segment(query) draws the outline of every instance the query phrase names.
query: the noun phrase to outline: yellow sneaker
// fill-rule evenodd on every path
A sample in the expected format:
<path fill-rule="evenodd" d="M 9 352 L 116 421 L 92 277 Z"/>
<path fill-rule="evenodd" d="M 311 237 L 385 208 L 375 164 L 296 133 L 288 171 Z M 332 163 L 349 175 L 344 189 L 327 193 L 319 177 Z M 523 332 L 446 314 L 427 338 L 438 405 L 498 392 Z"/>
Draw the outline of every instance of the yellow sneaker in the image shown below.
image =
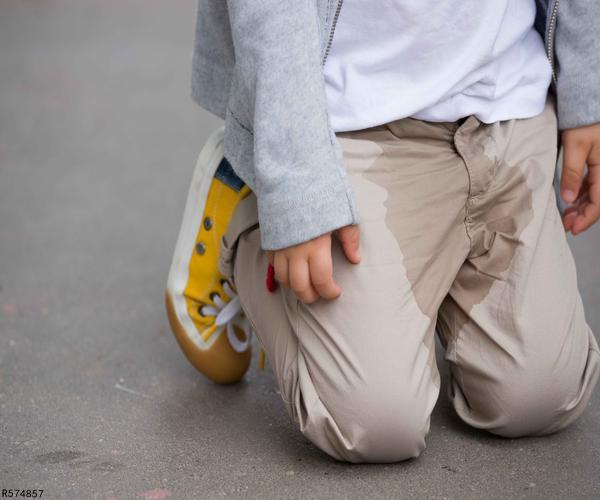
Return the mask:
<path fill-rule="evenodd" d="M 169 274 L 165 295 L 167 313 L 172 330 L 184 354 L 196 369 L 215 382 L 225 384 L 238 382 L 247 371 L 251 358 L 251 327 L 243 312 L 234 285 L 218 271 L 218 261 L 221 237 L 226 231 L 237 204 L 252 191 L 234 172 L 230 164 L 223 156 L 223 125 L 208 138 L 199 156 L 194 172 L 186 203 L 184 215 Z"/>

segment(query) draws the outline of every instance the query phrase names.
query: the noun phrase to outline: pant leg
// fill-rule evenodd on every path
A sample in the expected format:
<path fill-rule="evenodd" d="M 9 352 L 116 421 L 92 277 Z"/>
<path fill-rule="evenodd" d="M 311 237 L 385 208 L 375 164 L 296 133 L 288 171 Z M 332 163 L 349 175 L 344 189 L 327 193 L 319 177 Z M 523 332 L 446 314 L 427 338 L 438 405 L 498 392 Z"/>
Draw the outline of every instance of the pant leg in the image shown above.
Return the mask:
<path fill-rule="evenodd" d="M 600 371 L 598 345 L 585 319 L 581 298 L 577 288 L 576 269 L 560 218 L 552 185 L 555 169 L 557 145 L 557 128 L 554 99 L 549 95 L 544 112 L 533 118 L 507 121 L 486 125 L 472 117 L 455 133 L 456 146 L 470 172 L 470 192 L 465 225 L 471 240 L 471 250 L 439 312 L 439 329 L 451 369 L 449 393 L 458 415 L 469 424 L 505 437 L 546 434 L 565 427 L 581 414 L 589 401 Z"/>
<path fill-rule="evenodd" d="M 338 138 L 362 219 L 360 227 L 362 263 L 354 265 L 347 261 L 336 239 L 333 243 L 334 276 L 342 288 L 342 296 L 332 301 L 321 300 L 309 305 L 301 303 L 289 289 L 278 287 L 275 293 L 266 291 L 265 278 L 268 261 L 260 246 L 260 226 L 239 236 L 234 262 L 234 281 L 245 312 L 262 343 L 288 412 L 303 434 L 322 450 L 338 460 L 354 462 L 394 462 L 418 456 L 424 448 L 432 411 L 439 392 L 439 373 L 435 364 L 434 331 L 436 312 L 468 250 L 468 243 L 463 224 L 468 182 L 467 174 L 451 143 L 452 134 L 445 124 L 430 124 L 409 118 L 383 126 L 339 134 Z"/>

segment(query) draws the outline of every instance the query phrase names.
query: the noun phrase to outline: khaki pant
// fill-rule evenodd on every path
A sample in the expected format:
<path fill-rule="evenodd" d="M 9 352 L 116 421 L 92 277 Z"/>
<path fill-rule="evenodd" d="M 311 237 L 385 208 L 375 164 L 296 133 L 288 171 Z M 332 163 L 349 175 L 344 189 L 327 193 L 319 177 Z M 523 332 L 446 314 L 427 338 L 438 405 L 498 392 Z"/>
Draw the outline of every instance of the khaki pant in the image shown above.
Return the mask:
<path fill-rule="evenodd" d="M 434 335 L 437 329 L 450 369 L 449 396 L 459 417 L 468 424 L 505 437 L 548 434 L 569 425 L 585 410 L 600 372 L 600 355 L 597 343 L 585 319 L 572 255 L 568 246 L 552 186 L 557 154 L 557 125 L 554 99 L 549 95 L 544 112 L 535 117 L 484 124 L 473 115 L 462 121 L 437 123 L 404 118 L 380 126 L 337 134 L 362 218 L 360 227 L 362 263 L 354 266 L 346 260 L 337 239 L 333 244 L 334 277 L 343 289 L 339 299 L 303 305 L 290 290 L 279 286 L 274 294 L 264 287 L 268 260 L 261 249 L 254 194 L 242 202 L 223 242 L 222 270 L 232 271 L 241 302 L 266 352 L 290 416 L 308 439 L 335 459 L 353 462 L 393 462 L 417 456 L 423 451 L 431 413 L 439 394 L 440 378 L 434 354 Z"/>

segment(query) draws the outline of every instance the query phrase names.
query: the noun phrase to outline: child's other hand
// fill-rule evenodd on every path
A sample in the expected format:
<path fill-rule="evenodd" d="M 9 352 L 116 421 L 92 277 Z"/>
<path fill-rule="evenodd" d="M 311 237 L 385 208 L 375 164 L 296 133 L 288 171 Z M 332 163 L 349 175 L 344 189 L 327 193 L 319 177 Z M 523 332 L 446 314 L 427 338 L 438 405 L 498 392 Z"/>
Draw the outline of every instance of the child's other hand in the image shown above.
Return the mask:
<path fill-rule="evenodd" d="M 600 122 L 592 125 L 563 130 L 561 136 L 564 157 L 560 192 L 564 201 L 573 204 L 566 208 L 563 217 L 563 224 L 566 231 L 571 231 L 574 236 L 587 229 L 600 218 Z M 584 171 L 586 162 L 588 167 L 587 172 L 584 177 Z"/>
<path fill-rule="evenodd" d="M 331 247 L 331 233 L 327 233 L 309 241 L 279 250 L 267 251 L 267 257 L 274 269 L 276 280 L 283 286 L 291 288 L 299 299 L 306 304 L 314 302 L 320 298 L 331 299 L 337 298 L 341 293 L 341 287 L 333 280 L 333 269 Z M 352 263 L 356 264 L 360 263 L 359 242 L 359 229 L 357 225 L 349 225 L 336 230 L 335 233 L 342 245 L 346 258 Z"/>

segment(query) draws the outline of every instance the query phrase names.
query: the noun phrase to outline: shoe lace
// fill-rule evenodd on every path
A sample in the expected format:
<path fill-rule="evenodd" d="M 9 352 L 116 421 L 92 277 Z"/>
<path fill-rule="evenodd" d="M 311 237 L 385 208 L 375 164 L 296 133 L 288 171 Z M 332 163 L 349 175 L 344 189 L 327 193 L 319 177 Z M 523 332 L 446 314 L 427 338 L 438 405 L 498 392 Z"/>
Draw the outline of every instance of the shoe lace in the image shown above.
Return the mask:
<path fill-rule="evenodd" d="M 210 298 L 215 305 L 204 304 L 199 309 L 199 313 L 204 316 L 210 315 L 215 317 L 215 322 L 203 336 L 205 340 L 209 339 L 211 335 L 221 327 L 226 325 L 227 337 L 231 346 L 236 352 L 241 353 L 247 350 L 251 342 L 252 332 L 252 328 L 248 320 L 244 315 L 239 297 L 230 283 L 225 279 L 220 282 L 229 300 L 224 299 L 216 292 L 210 293 Z M 239 339 L 234 330 L 234 324 L 243 330 L 245 337 L 243 341 Z"/>

